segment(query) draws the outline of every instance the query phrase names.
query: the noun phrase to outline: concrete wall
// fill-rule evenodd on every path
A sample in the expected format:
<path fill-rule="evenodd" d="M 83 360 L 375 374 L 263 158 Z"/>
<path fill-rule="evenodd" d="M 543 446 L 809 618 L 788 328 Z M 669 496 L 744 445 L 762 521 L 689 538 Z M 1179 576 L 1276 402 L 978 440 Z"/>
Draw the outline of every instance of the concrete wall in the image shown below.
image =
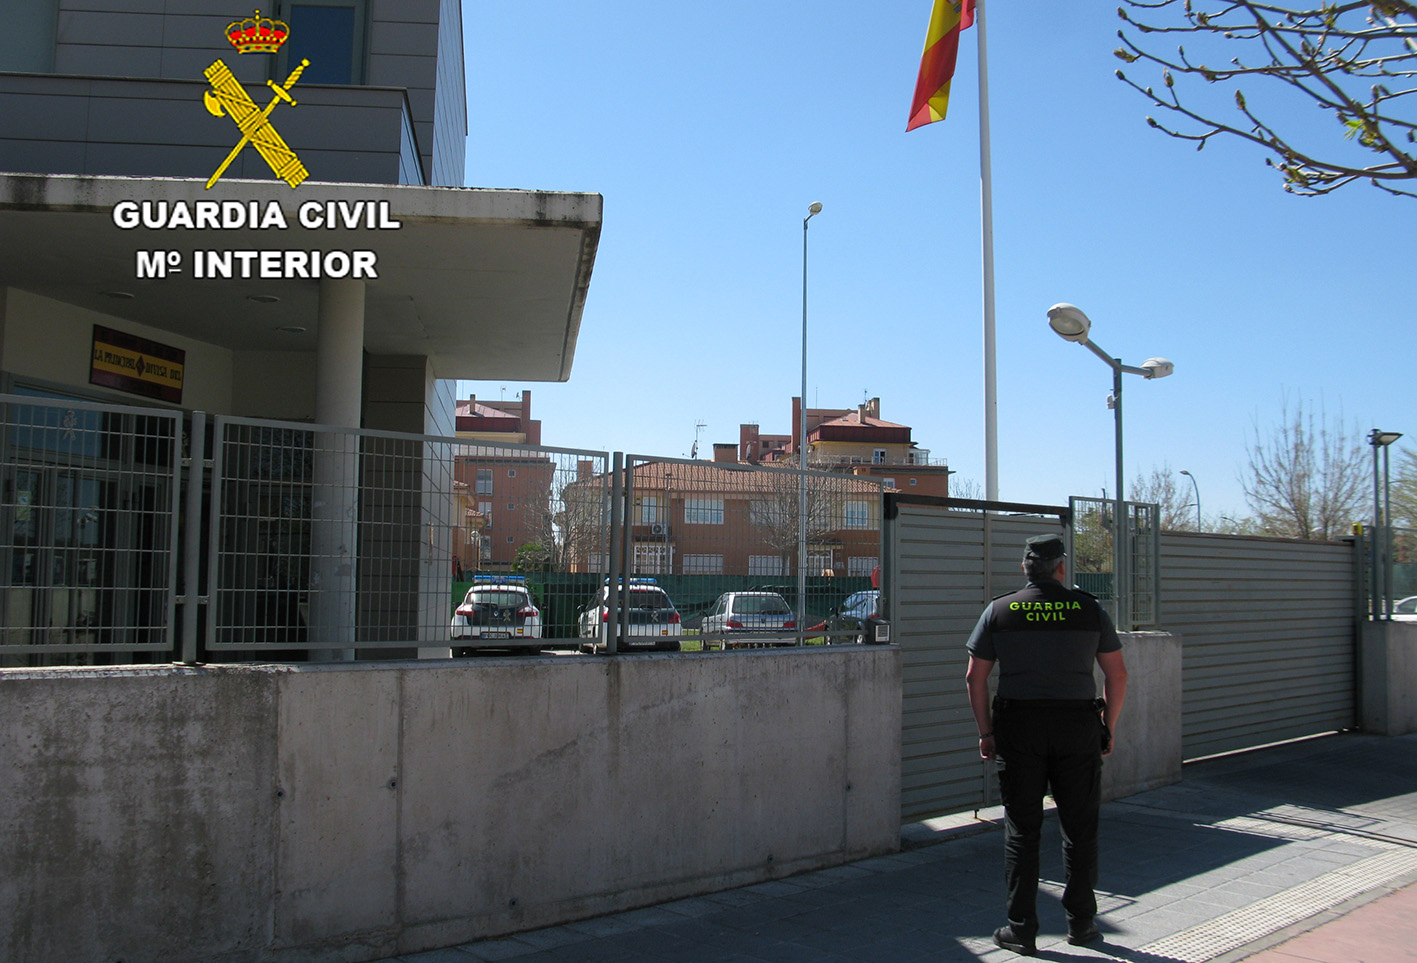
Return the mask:
<path fill-rule="evenodd" d="M 357 961 L 395 955 L 785 875 L 895 849 L 899 831 L 901 656 L 895 647 L 835 647 L 818 651 L 303 665 L 0 670 L 0 933 L 0 957 L 8 963 L 146 961 Z"/>
<path fill-rule="evenodd" d="M 1365 731 L 1394 736 L 1417 732 L 1417 621 L 1396 619 L 1388 621 L 1365 621 L 1361 623 L 1360 680 L 1360 724 Z"/>
<path fill-rule="evenodd" d="M 1159 632 L 1120 633 L 1129 678 L 1127 693 L 1115 738 L 1114 751 L 1104 762 L 1102 791 L 1104 799 L 1113 799 L 1182 781 L 1182 638 L 1178 635 Z M 1096 673 L 1098 692 L 1103 692 L 1100 668 Z"/>

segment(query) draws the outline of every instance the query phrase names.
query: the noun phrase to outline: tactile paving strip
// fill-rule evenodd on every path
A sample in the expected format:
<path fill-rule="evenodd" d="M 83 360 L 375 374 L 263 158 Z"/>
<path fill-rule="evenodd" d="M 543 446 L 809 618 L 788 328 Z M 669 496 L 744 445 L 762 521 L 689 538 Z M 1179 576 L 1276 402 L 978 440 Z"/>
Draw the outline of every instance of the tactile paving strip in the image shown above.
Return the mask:
<path fill-rule="evenodd" d="M 1174 934 L 1140 948 L 1142 952 L 1179 963 L 1203 963 L 1381 886 L 1417 871 L 1417 850 L 1394 846 L 1388 851 L 1369 857 L 1185 931 Z"/>

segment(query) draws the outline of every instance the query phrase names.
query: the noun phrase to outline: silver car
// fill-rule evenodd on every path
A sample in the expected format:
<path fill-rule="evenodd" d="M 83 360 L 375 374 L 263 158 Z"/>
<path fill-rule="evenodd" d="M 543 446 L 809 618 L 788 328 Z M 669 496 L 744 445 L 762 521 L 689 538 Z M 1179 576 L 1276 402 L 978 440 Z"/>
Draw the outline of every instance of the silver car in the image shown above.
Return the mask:
<path fill-rule="evenodd" d="M 724 648 L 757 645 L 792 645 L 796 643 L 796 617 L 786 600 L 775 592 L 750 591 L 723 593 L 704 615 L 701 632 L 706 650 L 715 642 Z"/>

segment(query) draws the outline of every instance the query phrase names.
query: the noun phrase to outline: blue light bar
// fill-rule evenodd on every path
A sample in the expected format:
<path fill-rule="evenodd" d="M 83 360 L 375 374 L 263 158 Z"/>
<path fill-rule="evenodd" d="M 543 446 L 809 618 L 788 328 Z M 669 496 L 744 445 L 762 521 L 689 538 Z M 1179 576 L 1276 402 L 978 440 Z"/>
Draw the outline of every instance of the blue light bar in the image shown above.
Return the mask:
<path fill-rule="evenodd" d="M 473 581 L 526 582 L 526 576 L 518 575 L 473 575 Z"/>

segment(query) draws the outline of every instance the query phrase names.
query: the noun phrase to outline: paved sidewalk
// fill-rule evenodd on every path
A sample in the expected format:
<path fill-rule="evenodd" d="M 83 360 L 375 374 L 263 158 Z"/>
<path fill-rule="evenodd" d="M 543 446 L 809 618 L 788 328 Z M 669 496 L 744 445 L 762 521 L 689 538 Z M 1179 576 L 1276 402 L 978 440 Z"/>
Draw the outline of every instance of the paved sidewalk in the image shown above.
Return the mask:
<path fill-rule="evenodd" d="M 1417 884 L 1411 884 L 1402 889 L 1361 905 L 1310 931 L 1246 958 L 1246 963 L 1397 963 L 1401 961 L 1417 961 Z"/>
<path fill-rule="evenodd" d="M 1417 736 L 1394 738 L 1344 734 L 1186 766 L 1183 782 L 1104 805 L 1099 899 L 1104 941 L 1085 948 L 1066 945 L 1056 821 L 1049 818 L 1045 832 L 1039 958 L 1052 961 L 1107 959 L 1152 963 L 1230 963 L 1249 958 L 1261 963 L 1327 960 L 1320 948 L 1337 940 L 1344 963 L 1386 963 L 1414 958 L 1390 933 L 1410 941 L 1417 909 Z M 1002 921 L 1002 838 L 995 821 L 952 830 L 911 826 L 906 849 L 898 854 L 605 917 L 396 958 L 397 963 L 474 963 L 512 959 L 520 963 L 893 963 L 1012 960 L 1016 956 L 993 945 L 989 935 Z"/>

